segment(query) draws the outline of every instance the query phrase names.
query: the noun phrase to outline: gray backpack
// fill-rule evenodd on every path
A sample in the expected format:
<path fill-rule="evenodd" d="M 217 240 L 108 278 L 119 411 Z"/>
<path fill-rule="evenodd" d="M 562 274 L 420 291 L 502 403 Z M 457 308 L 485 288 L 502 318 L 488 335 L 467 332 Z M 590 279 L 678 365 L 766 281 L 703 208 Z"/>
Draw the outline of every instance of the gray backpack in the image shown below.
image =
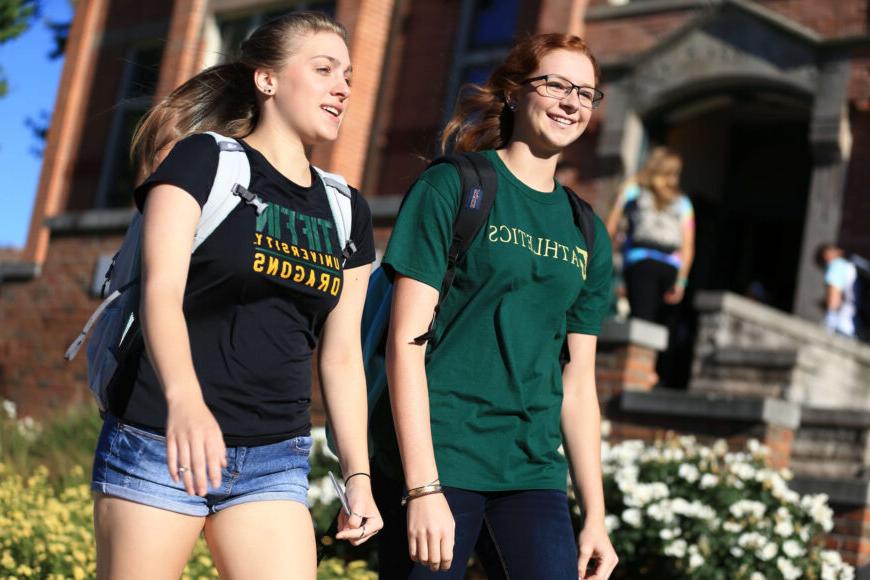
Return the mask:
<path fill-rule="evenodd" d="M 129 343 L 138 332 L 140 299 L 141 243 L 142 214 L 136 212 L 121 245 L 106 273 L 103 289 L 104 300 L 91 315 L 81 332 L 67 349 L 64 357 L 69 361 L 75 357 L 92 329 L 93 333 L 87 347 L 89 386 L 103 411 L 107 408 L 108 391 Z M 209 131 L 220 148 L 218 167 L 212 187 L 196 228 L 192 248 L 193 253 L 208 238 L 240 202 L 254 206 L 259 215 L 269 205 L 247 189 L 250 183 L 250 164 L 243 148 L 236 140 Z M 351 237 L 352 214 L 350 189 L 343 177 L 315 168 L 325 187 L 327 197 L 343 250 L 342 265 L 356 249 Z"/>

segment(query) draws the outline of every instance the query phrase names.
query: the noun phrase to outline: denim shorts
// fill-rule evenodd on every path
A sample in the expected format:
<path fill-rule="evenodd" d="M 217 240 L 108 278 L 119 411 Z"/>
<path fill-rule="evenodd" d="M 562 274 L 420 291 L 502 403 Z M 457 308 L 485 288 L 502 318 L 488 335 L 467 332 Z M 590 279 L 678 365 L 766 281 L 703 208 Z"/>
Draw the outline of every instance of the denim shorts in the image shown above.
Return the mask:
<path fill-rule="evenodd" d="M 147 505 L 192 516 L 206 516 L 232 506 L 248 502 L 282 500 L 299 502 L 307 506 L 308 474 L 310 470 L 309 458 L 312 442 L 311 436 L 299 436 L 276 443 L 258 446 L 227 448 L 227 466 L 221 470 L 221 487 L 215 490 L 209 483 L 209 493 L 204 497 L 187 494 L 182 482 L 175 483 L 168 473 L 165 437 L 157 433 L 123 423 L 107 414 L 98 442 L 94 462 L 91 487 L 93 491 Z"/>

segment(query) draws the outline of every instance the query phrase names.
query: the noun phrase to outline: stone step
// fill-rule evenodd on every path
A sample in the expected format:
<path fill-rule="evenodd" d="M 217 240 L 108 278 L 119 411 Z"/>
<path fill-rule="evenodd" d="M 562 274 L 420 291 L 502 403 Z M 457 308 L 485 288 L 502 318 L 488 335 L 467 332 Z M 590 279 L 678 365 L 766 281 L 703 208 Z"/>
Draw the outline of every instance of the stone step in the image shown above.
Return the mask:
<path fill-rule="evenodd" d="M 863 477 L 870 473 L 870 453 L 868 453 L 868 432 L 870 432 L 870 412 L 847 409 L 821 409 L 803 406 L 801 412 L 801 423 L 795 434 L 792 450 L 791 469 L 797 476 L 829 478 L 848 478 Z"/>

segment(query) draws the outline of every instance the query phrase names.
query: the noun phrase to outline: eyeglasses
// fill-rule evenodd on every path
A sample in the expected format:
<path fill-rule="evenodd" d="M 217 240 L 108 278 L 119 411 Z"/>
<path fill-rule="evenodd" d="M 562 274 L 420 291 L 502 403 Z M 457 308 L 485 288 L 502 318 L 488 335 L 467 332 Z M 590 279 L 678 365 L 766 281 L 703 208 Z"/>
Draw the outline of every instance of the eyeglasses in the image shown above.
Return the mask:
<path fill-rule="evenodd" d="M 524 80 L 522 84 L 531 84 L 540 95 L 561 100 L 568 98 L 573 91 L 576 91 L 581 106 L 585 108 L 592 109 L 596 108 L 604 97 L 603 93 L 597 89 L 592 87 L 575 85 L 567 79 L 559 75 L 542 75 Z"/>

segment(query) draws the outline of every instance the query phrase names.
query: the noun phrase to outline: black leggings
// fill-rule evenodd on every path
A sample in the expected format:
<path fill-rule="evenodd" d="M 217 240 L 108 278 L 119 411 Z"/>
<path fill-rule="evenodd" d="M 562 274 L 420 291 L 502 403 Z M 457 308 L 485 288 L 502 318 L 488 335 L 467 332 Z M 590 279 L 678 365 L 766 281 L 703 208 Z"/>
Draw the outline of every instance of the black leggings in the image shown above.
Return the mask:
<path fill-rule="evenodd" d="M 675 284 L 678 272 L 674 266 L 652 259 L 645 259 L 625 267 L 624 276 L 631 312 L 631 316 L 653 322 L 667 325 L 670 310 L 664 302 L 664 296 Z"/>

